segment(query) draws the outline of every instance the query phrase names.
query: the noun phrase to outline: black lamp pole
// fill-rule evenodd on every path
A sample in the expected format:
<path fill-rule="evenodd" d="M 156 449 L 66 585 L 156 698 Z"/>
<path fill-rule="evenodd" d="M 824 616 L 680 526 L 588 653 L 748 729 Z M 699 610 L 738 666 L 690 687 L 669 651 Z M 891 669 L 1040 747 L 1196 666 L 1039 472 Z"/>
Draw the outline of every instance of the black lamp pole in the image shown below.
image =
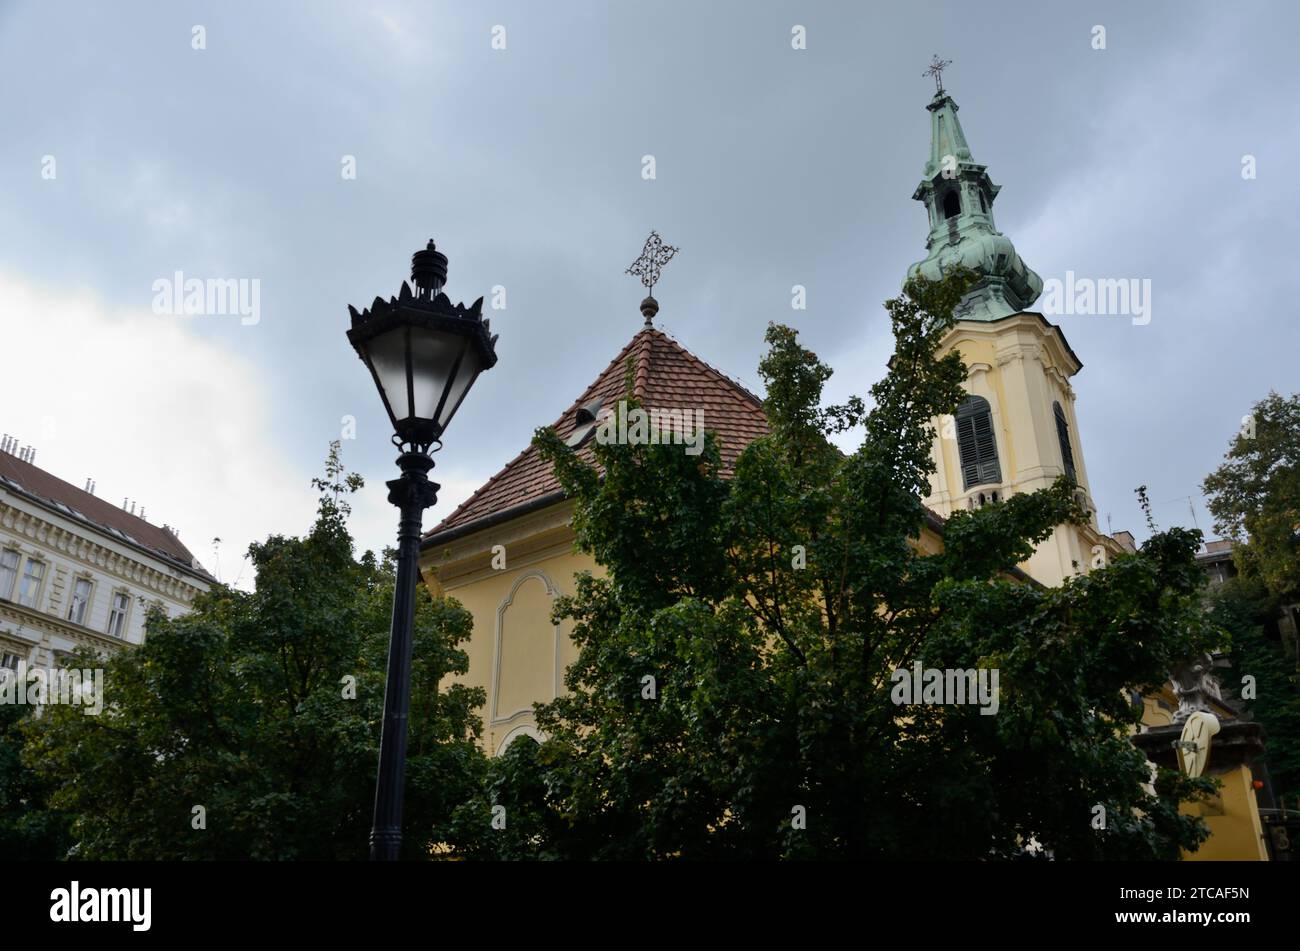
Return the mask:
<path fill-rule="evenodd" d="M 418 563 L 423 511 L 434 504 L 439 486 L 427 477 L 433 463 L 430 453 L 479 374 L 496 363 L 495 336 L 489 336 L 489 322 L 481 316 L 482 297 L 469 308 L 452 304 L 441 291 L 447 276 L 447 259 L 431 242 L 412 257 L 413 291 L 404 281 L 399 298 L 378 299 L 361 314 L 349 306 L 353 325 L 347 337 L 371 372 L 394 427 L 393 443 L 402 451 L 397 461 L 402 476 L 388 483 L 388 500 L 400 510 L 395 584 L 379 762 L 370 845 L 371 860 L 397 860 L 401 850 L 404 783 L 416 589 L 419 582 Z"/>
<path fill-rule="evenodd" d="M 418 560 L 423 511 L 434 504 L 439 486 L 428 479 L 427 474 L 433 465 L 433 459 L 423 453 L 405 452 L 396 460 L 403 473 L 399 478 L 388 482 L 388 500 L 399 508 L 397 571 L 392 615 L 384 711 L 370 848 L 371 860 L 394 861 L 399 857 L 402 834 L 407 727 L 409 711 L 415 593 L 418 582 Z"/>

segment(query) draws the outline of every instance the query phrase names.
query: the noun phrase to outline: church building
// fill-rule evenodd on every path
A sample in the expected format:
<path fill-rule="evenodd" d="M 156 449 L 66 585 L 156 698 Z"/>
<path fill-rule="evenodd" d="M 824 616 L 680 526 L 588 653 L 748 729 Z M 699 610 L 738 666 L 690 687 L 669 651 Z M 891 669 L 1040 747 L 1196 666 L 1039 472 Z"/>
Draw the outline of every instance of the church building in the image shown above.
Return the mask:
<path fill-rule="evenodd" d="M 1070 476 L 1091 519 L 1083 526 L 1060 526 L 1020 567 L 1031 581 L 1053 587 L 1132 548 L 1130 535 L 1107 536 L 1098 529 L 1070 381 L 1083 367 L 1060 328 L 1030 308 L 1044 285 L 996 226 L 992 208 L 1000 189 L 971 153 L 952 98 L 939 83 L 930 105 L 931 137 L 929 157 L 913 197 L 926 206 L 929 225 L 925 257 L 907 272 L 937 280 L 949 268 L 961 264 L 979 274 L 979 281 L 962 301 L 940 354 L 959 349 L 967 366 L 966 397 L 951 418 L 935 420 L 934 473 L 926 503 L 934 516 L 917 545 L 939 551 L 947 515 L 1049 486 L 1062 474 Z M 565 625 L 551 622 L 553 599 L 574 592 L 576 573 L 603 571 L 590 556 L 573 550 L 572 508 L 550 468 L 531 444 L 423 538 L 420 569 L 433 594 L 456 597 L 474 617 L 466 683 L 485 689 L 483 744 L 495 756 L 519 735 L 540 738 L 531 708 L 562 693 L 564 669 L 577 658 Z M 624 392 L 628 361 L 632 361 L 635 395 L 648 410 L 702 409 L 708 429 L 716 433 L 727 468 L 750 441 L 768 432 L 761 399 L 653 326 L 659 304 L 650 296 L 641 304 L 645 324 L 553 424 L 558 435 L 583 454 L 603 409 L 612 408 Z M 1205 813 L 1213 834 L 1196 858 L 1267 858 L 1248 765 L 1255 748 L 1247 743 L 1222 770 L 1225 792 Z M 1148 727 L 1177 732 L 1180 700 L 1170 688 L 1146 701 Z M 1210 706 L 1226 721 L 1236 712 L 1211 697 Z"/>

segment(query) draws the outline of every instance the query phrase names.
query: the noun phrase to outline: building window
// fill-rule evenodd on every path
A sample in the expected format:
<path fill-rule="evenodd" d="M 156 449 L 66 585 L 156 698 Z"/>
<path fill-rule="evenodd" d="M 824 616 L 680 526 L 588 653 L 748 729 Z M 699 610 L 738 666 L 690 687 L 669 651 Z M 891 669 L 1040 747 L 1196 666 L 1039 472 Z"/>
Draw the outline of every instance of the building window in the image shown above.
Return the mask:
<path fill-rule="evenodd" d="M 947 192 L 943 199 L 943 205 L 944 217 L 950 219 L 959 216 L 961 212 L 961 205 L 959 193 L 955 188 Z"/>
<path fill-rule="evenodd" d="M 0 550 L 0 598 L 12 600 L 20 559 L 19 553 L 11 549 Z"/>
<path fill-rule="evenodd" d="M 1059 402 L 1054 402 L 1054 413 L 1059 444 L 1065 471 L 1071 480 L 1077 481 L 1075 466 L 1069 436 L 1069 427 L 1062 408 Z"/>
<path fill-rule="evenodd" d="M 68 620 L 78 624 L 84 624 L 88 605 L 91 597 L 92 582 L 87 578 L 77 578 L 75 581 L 68 614 Z"/>
<path fill-rule="evenodd" d="M 0 684 L 3 684 L 6 680 L 14 675 L 18 670 L 21 659 L 18 655 L 8 652 L 3 652 L 0 656 Z"/>
<path fill-rule="evenodd" d="M 989 403 L 980 396 L 968 396 L 959 407 L 955 415 L 956 433 L 965 490 L 983 484 L 1000 484 L 1001 476 Z"/>
<path fill-rule="evenodd" d="M 22 578 L 19 595 L 19 603 L 29 607 L 36 607 L 40 592 L 41 584 L 45 569 L 44 563 L 33 558 L 28 558 Z"/>
<path fill-rule="evenodd" d="M 108 634 L 120 638 L 124 636 L 125 622 L 129 605 L 129 595 L 124 592 L 114 592 L 111 603 L 111 607 L 108 625 Z"/>

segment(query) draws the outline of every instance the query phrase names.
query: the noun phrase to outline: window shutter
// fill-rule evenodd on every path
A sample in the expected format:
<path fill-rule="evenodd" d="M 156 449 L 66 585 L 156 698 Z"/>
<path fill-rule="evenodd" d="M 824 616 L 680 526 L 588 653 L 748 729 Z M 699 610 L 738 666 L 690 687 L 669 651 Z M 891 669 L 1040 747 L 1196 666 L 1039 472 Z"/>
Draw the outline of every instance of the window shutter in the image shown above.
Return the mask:
<path fill-rule="evenodd" d="M 1058 402 L 1054 402 L 1054 413 L 1060 449 L 1065 470 L 1071 480 L 1077 481 L 1075 466 L 1069 436 L 1069 428 L 1062 408 Z"/>
<path fill-rule="evenodd" d="M 987 401 L 980 397 L 973 396 L 967 398 L 958 408 L 955 420 L 964 487 L 968 489 L 976 485 L 1001 483 L 1000 467 L 997 455 L 995 434 L 992 425 L 991 410 Z"/>
<path fill-rule="evenodd" d="M 974 418 L 976 448 L 979 460 L 979 484 L 1000 483 L 1000 469 L 997 457 L 995 440 L 991 420 L 991 413 L 986 410 Z"/>

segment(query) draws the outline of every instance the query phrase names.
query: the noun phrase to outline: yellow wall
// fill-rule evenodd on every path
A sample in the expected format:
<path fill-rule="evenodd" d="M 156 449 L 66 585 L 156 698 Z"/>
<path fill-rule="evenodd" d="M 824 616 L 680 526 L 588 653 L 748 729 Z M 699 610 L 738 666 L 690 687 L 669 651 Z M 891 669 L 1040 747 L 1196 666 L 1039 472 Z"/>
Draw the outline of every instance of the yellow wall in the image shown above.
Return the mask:
<path fill-rule="evenodd" d="M 457 681 L 485 689 L 483 746 L 493 756 L 518 735 L 538 736 L 531 704 L 553 700 L 563 689 L 563 673 L 578 655 L 570 639 L 571 622 L 555 625 L 550 618 L 554 598 L 574 591 L 574 576 L 581 571 L 601 572 L 592 560 L 571 550 L 573 537 L 567 525 L 572 506 L 564 503 L 423 553 L 420 566 L 432 591 L 457 598 L 473 616 L 474 630 L 466 649 L 469 657 L 469 672 Z"/>
<path fill-rule="evenodd" d="M 1194 853 L 1184 853 L 1184 858 L 1196 861 L 1266 861 L 1268 856 L 1251 773 L 1247 766 L 1239 765 L 1224 772 L 1215 772 L 1212 768 L 1208 774 L 1222 783 L 1219 794 L 1207 802 L 1182 805 L 1181 810 L 1184 814 L 1201 816 L 1209 828 L 1211 837 Z M 1213 765 L 1214 747 L 1211 741 L 1210 758 Z"/>
<path fill-rule="evenodd" d="M 1037 314 L 1024 313 L 994 323 L 966 321 L 957 324 L 942 344 L 940 354 L 959 350 L 968 369 L 966 392 L 985 398 L 990 405 L 1002 479 L 1001 484 L 964 488 L 953 418 L 935 420 L 937 436 L 931 452 L 937 468 L 926 503 L 942 516 L 972 507 L 981 493 L 997 490 L 1000 498 L 1047 487 L 1064 472 L 1052 404 L 1059 402 L 1068 422 L 1078 485 L 1092 517 L 1088 526 L 1060 526 L 1020 568 L 1045 585 L 1056 585 L 1069 576 L 1086 572 L 1097 557 L 1110 558 L 1122 549 L 1098 530 L 1075 411 L 1075 394 L 1068 380 L 1081 366 L 1070 352 L 1062 334 Z"/>

